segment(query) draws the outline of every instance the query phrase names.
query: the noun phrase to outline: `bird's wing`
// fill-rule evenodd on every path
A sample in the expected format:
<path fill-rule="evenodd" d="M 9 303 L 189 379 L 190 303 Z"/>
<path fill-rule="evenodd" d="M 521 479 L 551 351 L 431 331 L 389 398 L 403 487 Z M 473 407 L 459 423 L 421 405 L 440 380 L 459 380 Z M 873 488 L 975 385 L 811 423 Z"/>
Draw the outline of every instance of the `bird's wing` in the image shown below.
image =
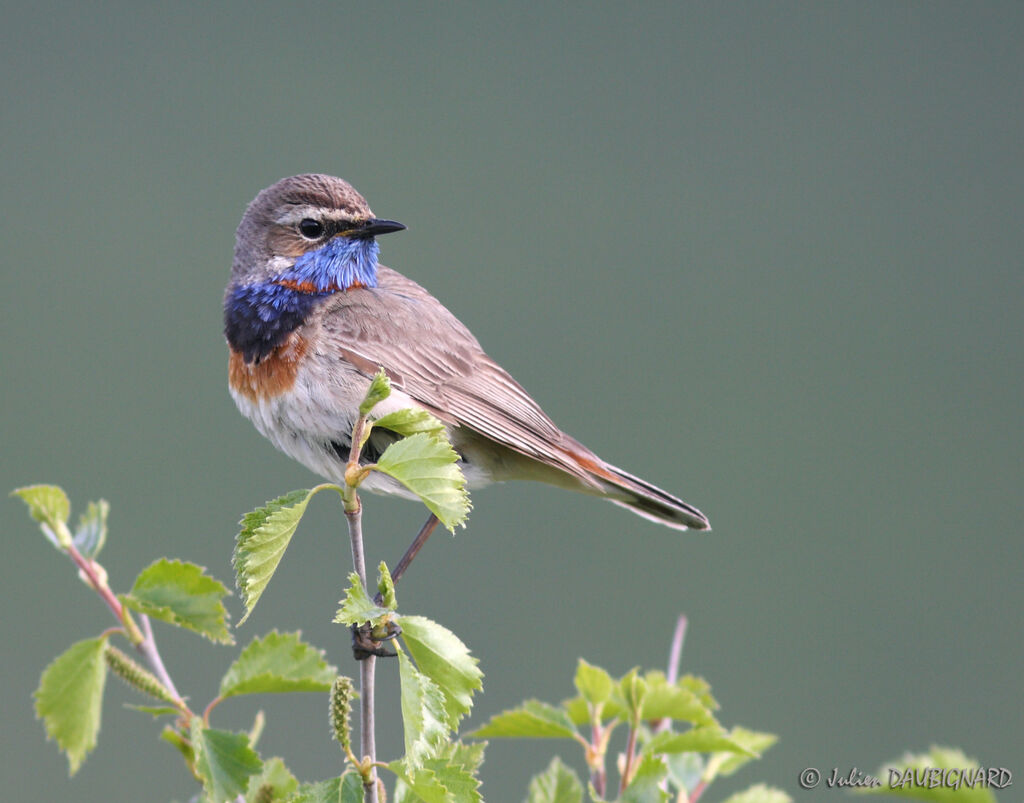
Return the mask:
<path fill-rule="evenodd" d="M 318 347 L 342 355 L 369 377 L 383 366 L 395 386 L 450 425 L 465 426 L 517 452 L 567 472 L 592 485 L 592 477 L 573 455 L 596 459 L 571 437 L 564 434 L 522 387 L 507 372 L 487 356 L 474 336 L 453 314 L 418 284 L 382 266 L 379 270 L 379 287 L 334 294 L 323 308 Z"/>

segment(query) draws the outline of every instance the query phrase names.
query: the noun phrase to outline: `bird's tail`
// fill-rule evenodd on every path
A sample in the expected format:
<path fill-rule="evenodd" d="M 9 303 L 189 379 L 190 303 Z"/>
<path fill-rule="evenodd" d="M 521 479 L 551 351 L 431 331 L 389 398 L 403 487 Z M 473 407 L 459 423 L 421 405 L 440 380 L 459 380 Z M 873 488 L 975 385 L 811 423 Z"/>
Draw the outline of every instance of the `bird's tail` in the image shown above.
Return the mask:
<path fill-rule="evenodd" d="M 622 506 L 645 518 L 679 530 L 710 530 L 710 525 L 707 517 L 694 507 L 661 489 L 612 465 L 605 463 L 602 467 L 605 471 L 595 472 L 604 491 L 604 497 L 615 504 Z"/>

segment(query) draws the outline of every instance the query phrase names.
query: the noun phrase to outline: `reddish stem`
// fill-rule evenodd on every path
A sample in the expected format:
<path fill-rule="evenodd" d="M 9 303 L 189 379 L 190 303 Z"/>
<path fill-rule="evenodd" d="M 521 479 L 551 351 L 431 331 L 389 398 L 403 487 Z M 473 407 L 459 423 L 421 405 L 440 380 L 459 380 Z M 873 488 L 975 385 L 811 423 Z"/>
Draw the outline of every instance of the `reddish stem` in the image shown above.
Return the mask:
<path fill-rule="evenodd" d="M 627 744 L 626 759 L 620 783 L 620 796 L 624 791 L 629 782 L 635 758 L 638 723 L 631 723 Z"/>
<path fill-rule="evenodd" d="M 84 557 L 73 543 L 69 543 L 65 549 L 73 561 L 88 579 L 91 586 L 100 596 L 107 605 L 116 619 L 125 626 L 123 606 L 106 583 L 102 581 L 95 568 L 93 561 Z M 131 628 L 129 628 L 129 637 L 132 638 Z M 141 640 L 141 634 L 135 633 Z"/>
<path fill-rule="evenodd" d="M 68 555 L 84 575 L 117 620 L 135 649 L 146 661 L 157 677 L 171 693 L 182 708 L 187 711 L 187 706 L 178 692 L 163 663 L 156 644 L 148 618 L 141 614 L 142 632 L 107 583 L 100 576 L 93 561 L 84 557 L 73 543 L 68 543 L 65 548 Z"/>
<path fill-rule="evenodd" d="M 607 778 L 607 772 L 604 761 L 604 754 L 602 751 L 602 742 L 604 738 L 604 734 L 600 725 L 600 721 L 595 716 L 595 720 L 591 724 L 591 734 L 592 744 L 588 747 L 594 756 L 600 755 L 601 759 L 601 765 L 593 770 L 591 774 L 591 780 L 598 795 L 603 798 L 605 793 Z"/>

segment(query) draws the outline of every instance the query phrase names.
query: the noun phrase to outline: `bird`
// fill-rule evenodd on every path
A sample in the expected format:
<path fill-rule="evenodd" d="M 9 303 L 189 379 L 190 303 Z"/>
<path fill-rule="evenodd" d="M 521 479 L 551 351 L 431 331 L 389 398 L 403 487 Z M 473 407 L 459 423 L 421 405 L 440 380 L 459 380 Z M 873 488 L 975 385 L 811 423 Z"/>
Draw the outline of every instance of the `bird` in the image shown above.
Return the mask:
<path fill-rule="evenodd" d="M 556 426 L 527 391 L 488 355 L 466 326 L 422 286 L 378 262 L 378 236 L 407 229 L 403 224 L 375 216 L 364 198 L 346 180 L 325 174 L 304 174 L 284 178 L 258 193 L 247 208 L 237 229 L 231 276 L 224 295 L 224 332 L 229 349 L 229 390 L 238 408 L 275 447 L 328 480 L 343 484 L 354 423 L 371 379 L 382 368 L 390 379 L 392 394 L 372 410 L 375 417 L 404 408 L 424 409 L 443 423 L 470 489 L 508 480 L 535 480 L 606 499 L 645 518 L 678 530 L 709 530 L 708 518 L 694 507 L 654 485 L 607 462 Z M 405 487 L 382 473 L 372 471 L 361 486 L 378 493 L 413 496 Z M 374 427 L 360 460 L 373 463 L 398 435 Z"/>

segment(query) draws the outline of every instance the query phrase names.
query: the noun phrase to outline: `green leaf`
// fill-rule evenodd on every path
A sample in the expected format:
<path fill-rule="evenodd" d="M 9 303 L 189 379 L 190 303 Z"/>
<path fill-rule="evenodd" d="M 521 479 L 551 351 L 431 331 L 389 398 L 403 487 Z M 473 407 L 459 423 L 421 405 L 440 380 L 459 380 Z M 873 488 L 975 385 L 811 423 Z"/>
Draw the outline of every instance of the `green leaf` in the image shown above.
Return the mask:
<path fill-rule="evenodd" d="M 609 700 L 614 686 L 614 681 L 608 672 L 599 667 L 592 665 L 580 657 L 574 681 L 575 685 L 580 694 L 587 703 L 594 704 L 603 704 Z"/>
<path fill-rule="evenodd" d="M 751 754 L 746 754 L 734 752 L 716 752 L 709 759 L 704 776 L 705 783 L 709 783 L 716 777 L 726 777 L 733 774 L 756 756 L 760 756 L 776 742 L 778 737 L 773 734 L 754 731 L 742 727 L 736 726 L 729 731 L 728 735 L 735 742 L 746 748 Z"/>
<path fill-rule="evenodd" d="M 700 783 L 705 767 L 704 757 L 700 753 L 687 752 L 681 753 L 663 754 L 663 758 L 668 767 L 670 781 L 677 790 L 686 790 L 688 798 Z M 723 753 L 718 755 L 732 755 Z"/>
<path fill-rule="evenodd" d="M 254 750 L 250 747 L 246 734 L 203 728 L 201 718 L 197 717 L 192 719 L 191 740 L 196 759 L 195 766 L 200 777 L 210 803 L 224 803 L 244 793 L 248 787 L 249 779 L 262 771 L 262 763 Z"/>
<path fill-rule="evenodd" d="M 438 419 L 424 410 L 415 408 L 405 408 L 387 414 L 373 421 L 373 426 L 394 432 L 404 437 L 421 432 L 433 435 L 440 435 L 445 429 L 445 425 Z"/>
<path fill-rule="evenodd" d="M 590 714 L 588 704 L 581 694 L 576 697 L 563 701 L 561 705 L 574 725 L 582 726 L 590 724 Z M 628 713 L 621 703 L 616 701 L 614 691 L 612 697 L 602 705 L 600 719 L 603 723 L 613 719 L 619 719 L 624 721 L 628 720 Z"/>
<path fill-rule="evenodd" d="M 250 777 L 246 795 L 246 799 L 254 803 L 266 801 L 283 801 L 287 800 L 298 791 L 299 785 L 297 780 L 288 769 L 281 758 L 275 757 L 264 762 L 262 770 L 259 774 Z"/>
<path fill-rule="evenodd" d="M 302 784 L 296 794 L 288 799 L 287 803 L 364 803 L 364 792 L 361 777 L 353 771 L 347 771 L 339 778 L 335 778 L 312 784 Z"/>
<path fill-rule="evenodd" d="M 394 583 L 386 563 L 381 561 L 378 568 L 379 569 L 378 590 L 382 600 L 382 606 L 390 610 L 397 610 L 397 600 Z"/>
<path fill-rule="evenodd" d="M 119 596 L 126 606 L 141 613 L 194 631 L 215 642 L 231 644 L 235 641 L 226 626 L 228 615 L 221 599 L 230 593 L 223 584 L 206 574 L 204 568 L 191 563 L 159 559 L 138 574 L 130 593 Z"/>
<path fill-rule="evenodd" d="M 855 791 L 867 794 L 887 794 L 935 803 L 996 803 L 987 772 L 998 771 L 981 768 L 977 760 L 970 758 L 961 750 L 933 745 L 926 754 L 906 754 L 899 759 L 886 764 L 876 773 L 881 785 L 873 788 L 863 787 Z M 1008 778 L 1000 776 L 1001 782 L 1005 784 Z"/>
<path fill-rule="evenodd" d="M 454 633 L 435 622 L 422 616 L 402 616 L 399 620 L 402 630 L 402 640 L 416 662 L 419 670 L 439 686 L 444 695 L 448 726 L 453 730 L 457 729 L 459 719 L 472 708 L 472 692 L 481 690 L 483 673 L 477 666 L 478 660 L 472 656 L 464 643 Z"/>
<path fill-rule="evenodd" d="M 90 502 L 85 512 L 80 516 L 78 525 L 73 536 L 73 543 L 81 554 L 86 558 L 95 559 L 104 546 L 107 535 L 107 519 L 109 511 L 109 503 L 101 498 L 98 502 Z"/>
<path fill-rule="evenodd" d="M 365 790 L 361 776 L 352 771 L 346 771 L 340 778 L 338 797 L 334 799 L 341 803 L 363 803 L 365 794 Z"/>
<path fill-rule="evenodd" d="M 278 633 L 275 629 L 261 638 L 255 638 L 241 653 L 221 680 L 219 696 L 225 698 L 246 694 L 296 692 L 318 692 L 329 691 L 337 673 L 336 668 L 331 666 L 324 660 L 323 652 L 302 641 L 299 633 Z"/>
<path fill-rule="evenodd" d="M 662 758 L 652 755 L 643 755 L 633 776 L 620 798 L 620 803 L 666 803 L 670 798 L 668 791 L 662 788 L 662 783 L 668 775 L 668 769 Z"/>
<path fill-rule="evenodd" d="M 471 771 L 460 765 L 447 763 L 441 759 L 435 759 L 425 762 L 425 768 L 434 772 L 436 778 L 447 791 L 452 795 L 452 799 L 458 803 L 480 803 L 481 797 L 479 792 L 480 782 Z"/>
<path fill-rule="evenodd" d="M 582 803 L 583 795 L 583 790 L 581 782 L 575 771 L 563 764 L 560 758 L 556 756 L 543 772 L 533 777 L 529 785 L 526 803 Z"/>
<path fill-rule="evenodd" d="M 405 746 L 405 759 L 411 771 L 420 767 L 424 758 L 431 754 L 432 749 L 447 737 L 448 731 L 443 693 L 436 683 L 416 669 L 404 650 L 398 650 L 402 711 Z"/>
<path fill-rule="evenodd" d="M 635 667 L 620 679 L 617 688 L 613 689 L 612 699 L 625 709 L 627 720 L 639 719 L 643 700 L 646 694 L 647 686 L 645 679 L 639 675 L 639 669 Z"/>
<path fill-rule="evenodd" d="M 421 801 L 425 803 L 461 803 L 465 800 L 474 800 L 473 798 L 458 798 L 452 791 L 448 789 L 434 770 L 425 766 L 414 770 L 401 761 L 389 763 L 388 768 L 400 779 L 395 790 L 395 803 L 412 803 L 412 801 Z M 452 768 L 453 773 L 466 773 L 458 768 Z M 478 794 L 475 800 L 480 800 Z M 460 779 L 465 783 L 465 778 Z"/>
<path fill-rule="evenodd" d="M 453 742 L 447 741 L 438 746 L 435 752 L 438 759 L 443 759 L 447 764 L 461 767 L 475 776 L 483 762 L 485 749 L 488 743 L 483 741 L 466 744 L 460 741 Z"/>
<path fill-rule="evenodd" d="M 35 697 L 36 716 L 43 720 L 48 738 L 54 739 L 61 750 L 67 754 L 71 776 L 76 773 L 87 753 L 95 747 L 101 719 L 101 706 L 107 671 L 104 655 L 107 639 L 101 637 L 77 642 L 52 662 L 43 672 Z"/>
<path fill-rule="evenodd" d="M 66 494 L 59 486 L 41 484 L 14 489 L 10 495 L 20 497 L 29 508 L 30 515 L 35 521 L 48 524 L 53 527 L 60 523 L 66 524 L 70 514 L 70 503 Z"/>
<path fill-rule="evenodd" d="M 564 710 L 536 700 L 527 700 L 518 708 L 505 711 L 493 717 L 482 727 L 471 733 L 476 738 L 568 738 L 577 740 L 578 733 Z"/>
<path fill-rule="evenodd" d="M 292 491 L 245 515 L 240 523 L 242 528 L 237 537 L 233 560 L 236 572 L 236 583 L 245 606 L 245 613 L 239 622 L 239 626 L 245 622 L 268 584 L 296 530 L 310 499 L 319 491 L 329 488 L 343 495 L 343 489 L 334 484 L 323 484 L 312 489 Z"/>
<path fill-rule="evenodd" d="M 669 684 L 662 672 L 653 670 L 642 675 L 634 668 L 618 681 L 613 680 L 604 670 L 590 665 L 581 659 L 575 682 L 581 694 L 562 703 L 575 725 L 584 725 L 590 722 L 588 702 L 602 701 L 601 722 L 616 719 L 629 721 L 632 714 L 639 714 L 639 720 L 649 721 L 667 718 L 697 725 L 719 725 L 711 712 L 717 705 L 707 690 L 706 683 L 691 676 L 684 677 L 675 685 Z"/>
<path fill-rule="evenodd" d="M 751 756 L 757 758 L 758 754 L 731 737 L 721 726 L 702 726 L 679 733 L 667 731 L 656 734 L 644 746 L 642 752 L 645 755 L 686 752 L 690 751 L 702 753 L 723 751 Z"/>
<path fill-rule="evenodd" d="M 30 516 L 40 524 L 46 537 L 58 548 L 64 549 L 70 537 L 66 525 L 70 512 L 70 503 L 64 491 L 60 487 L 51 485 L 35 485 L 15 489 L 10 495 L 20 497 L 28 507 Z"/>
<path fill-rule="evenodd" d="M 164 726 L 159 738 L 175 747 L 185 759 L 188 764 L 193 764 L 195 759 L 195 752 L 191 743 L 178 728 L 168 724 Z"/>
<path fill-rule="evenodd" d="M 792 803 L 790 796 L 782 790 L 762 784 L 758 784 L 728 797 L 725 803 Z"/>
<path fill-rule="evenodd" d="M 390 381 L 383 368 L 381 367 L 371 381 L 364 398 L 359 407 L 360 414 L 365 416 L 372 410 L 375 405 L 389 397 L 391 393 Z"/>
<path fill-rule="evenodd" d="M 710 711 L 714 711 L 719 710 L 720 706 L 711 693 L 711 688 L 709 683 L 703 678 L 691 674 L 687 674 L 678 679 L 677 684 L 681 687 L 688 689 L 696 694 L 701 703 Z"/>
<path fill-rule="evenodd" d="M 234 644 L 234 639 L 227 630 L 228 613 L 221 599 L 231 593 L 222 583 L 206 574 L 206 569 L 193 563 L 162 558 L 142 569 L 129 593 L 120 595 L 121 601 L 141 614 L 191 630 L 223 644 Z"/>
<path fill-rule="evenodd" d="M 701 726 L 714 725 L 718 724 L 712 713 L 701 701 L 697 694 L 691 690 L 679 685 L 670 685 L 662 676 L 646 677 L 646 689 L 641 708 L 641 719 L 647 721 L 667 718 Z"/>
<path fill-rule="evenodd" d="M 402 439 L 389 445 L 375 465 L 376 469 L 399 481 L 415 494 L 452 533 L 456 525 L 464 525 L 470 508 L 469 498 L 465 485 L 465 478 L 457 462 L 458 456 L 447 441 L 421 432 Z"/>
<path fill-rule="evenodd" d="M 333 621 L 337 623 L 352 625 L 361 625 L 367 622 L 378 622 L 382 617 L 391 615 L 394 611 L 376 605 L 369 597 L 358 575 L 353 571 L 348 577 L 349 583 L 345 599 L 341 601 L 341 605 Z"/>
<path fill-rule="evenodd" d="M 425 761 L 422 767 L 413 769 L 405 762 L 396 762 L 388 766 L 399 775 L 400 782 L 396 785 L 395 803 L 405 803 L 405 801 L 426 801 L 430 803 L 480 803 L 481 798 L 478 790 L 480 783 L 471 770 L 456 762 L 450 762 L 440 757 Z"/>
<path fill-rule="evenodd" d="M 442 795 L 439 786 L 450 796 L 442 799 L 450 799 L 457 803 L 480 800 L 476 775 L 483 758 L 485 742 L 467 745 L 445 741 L 437 746 L 434 758 L 426 760 L 421 768 L 411 771 L 417 773 L 414 778 L 420 788 L 428 794 Z M 393 803 L 417 803 L 423 799 L 400 776 L 396 784 Z M 404 762 L 396 762 L 391 769 L 397 767 L 408 777 L 409 771 Z"/>

